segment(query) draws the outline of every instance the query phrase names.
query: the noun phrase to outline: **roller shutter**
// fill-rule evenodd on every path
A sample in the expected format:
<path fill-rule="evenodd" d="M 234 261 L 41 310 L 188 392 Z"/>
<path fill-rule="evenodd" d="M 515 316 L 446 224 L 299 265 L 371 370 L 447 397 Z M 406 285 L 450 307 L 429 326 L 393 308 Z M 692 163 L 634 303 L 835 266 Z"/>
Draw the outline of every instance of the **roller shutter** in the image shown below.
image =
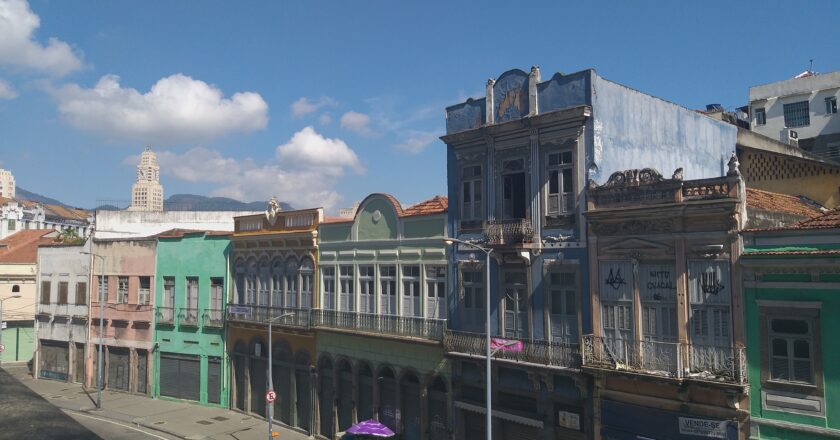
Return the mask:
<path fill-rule="evenodd" d="M 196 401 L 200 400 L 200 360 L 198 356 L 179 355 L 168 353 L 161 353 L 160 362 L 160 394 L 164 396 Z"/>
<path fill-rule="evenodd" d="M 145 394 L 147 393 L 148 371 L 148 355 L 146 350 L 137 350 L 137 377 L 136 392 L 140 393 Z"/>
<path fill-rule="evenodd" d="M 75 347 L 74 368 L 74 382 L 79 383 L 84 383 L 85 379 L 85 345 L 77 343 Z"/>
<path fill-rule="evenodd" d="M 221 358 L 217 357 L 208 357 L 208 377 L 207 384 L 208 402 L 217 404 L 221 403 L 220 397 L 221 393 Z"/>
<path fill-rule="evenodd" d="M 40 350 L 40 377 L 43 378 L 67 381 L 69 372 L 69 353 L 68 344 L 54 341 L 42 340 Z"/>

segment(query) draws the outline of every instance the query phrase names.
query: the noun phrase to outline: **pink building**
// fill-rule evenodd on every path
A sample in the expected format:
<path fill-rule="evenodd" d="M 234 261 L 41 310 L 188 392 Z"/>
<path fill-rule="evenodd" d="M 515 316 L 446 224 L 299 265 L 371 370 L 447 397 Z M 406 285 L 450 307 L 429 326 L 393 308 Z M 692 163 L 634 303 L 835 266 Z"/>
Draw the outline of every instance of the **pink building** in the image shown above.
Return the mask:
<path fill-rule="evenodd" d="M 95 239 L 92 248 L 92 261 L 90 337 L 90 349 L 88 353 L 87 385 L 96 386 L 98 350 L 100 339 L 100 302 L 100 275 L 102 275 L 105 294 L 103 345 L 105 388 L 147 394 L 149 390 L 152 360 L 150 355 L 153 345 L 153 311 L 156 238 L 130 239 Z"/>

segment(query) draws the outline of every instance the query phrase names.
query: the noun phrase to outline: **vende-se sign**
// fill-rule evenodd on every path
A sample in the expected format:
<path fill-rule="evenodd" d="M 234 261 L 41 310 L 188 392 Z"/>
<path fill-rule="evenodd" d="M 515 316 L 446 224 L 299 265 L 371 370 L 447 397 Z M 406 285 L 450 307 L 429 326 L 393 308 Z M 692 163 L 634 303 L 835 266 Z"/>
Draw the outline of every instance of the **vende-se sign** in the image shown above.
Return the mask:
<path fill-rule="evenodd" d="M 727 439 L 726 429 L 728 424 L 726 421 L 722 421 L 706 419 L 679 417 L 679 434 L 699 436 L 701 437 Z"/>

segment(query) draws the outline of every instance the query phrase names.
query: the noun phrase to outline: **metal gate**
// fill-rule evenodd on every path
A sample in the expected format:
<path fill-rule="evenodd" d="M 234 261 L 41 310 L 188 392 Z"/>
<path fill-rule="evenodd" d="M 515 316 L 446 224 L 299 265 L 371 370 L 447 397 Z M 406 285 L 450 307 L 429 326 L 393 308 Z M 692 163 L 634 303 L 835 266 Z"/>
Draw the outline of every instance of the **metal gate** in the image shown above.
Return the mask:
<path fill-rule="evenodd" d="M 221 392 L 221 358 L 217 357 L 208 357 L 208 372 L 207 387 L 208 403 L 220 404 L 221 402 L 220 398 Z"/>
<path fill-rule="evenodd" d="M 68 344 L 65 342 L 42 340 L 40 352 L 40 377 L 43 378 L 67 381 L 69 373 L 69 351 Z"/>
<path fill-rule="evenodd" d="M 197 356 L 179 355 L 170 353 L 161 353 L 160 358 L 160 394 L 164 396 L 196 401 L 200 400 L 200 358 Z"/>
<path fill-rule="evenodd" d="M 79 383 L 84 383 L 85 379 L 85 345 L 77 343 L 75 346 L 74 363 L 74 382 Z"/>
<path fill-rule="evenodd" d="M 236 396 L 235 403 L 235 408 L 242 411 L 245 411 L 246 396 L 247 392 L 246 383 L 246 356 L 239 354 L 235 354 L 233 357 L 233 370 L 235 382 L 235 392 Z"/>
<path fill-rule="evenodd" d="M 128 391 L 130 379 L 130 353 L 128 348 L 108 347 L 108 379 L 106 384 L 108 389 Z"/>
<path fill-rule="evenodd" d="M 403 434 L 402 438 L 406 440 L 420 440 L 420 429 L 421 425 L 420 416 L 420 392 L 418 383 L 402 383 L 402 394 L 403 412 L 401 416 L 403 428 Z"/>
<path fill-rule="evenodd" d="M 148 372 L 148 352 L 145 350 L 137 350 L 137 377 L 136 392 L 144 394 L 148 393 L 147 392 Z"/>

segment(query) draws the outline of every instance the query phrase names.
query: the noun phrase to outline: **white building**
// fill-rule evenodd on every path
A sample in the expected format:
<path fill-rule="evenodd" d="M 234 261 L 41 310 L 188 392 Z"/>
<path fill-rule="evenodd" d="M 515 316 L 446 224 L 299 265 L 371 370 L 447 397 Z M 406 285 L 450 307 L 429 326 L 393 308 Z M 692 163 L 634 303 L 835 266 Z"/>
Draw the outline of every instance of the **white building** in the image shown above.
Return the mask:
<path fill-rule="evenodd" d="M 0 197 L 0 239 L 21 230 L 50 229 L 61 231 L 69 229 L 73 231 L 80 237 L 88 237 L 93 227 L 93 217 L 91 213 L 82 209 L 64 207 L 60 205 L 44 204 L 28 200 Z"/>
<path fill-rule="evenodd" d="M 158 166 L 155 153 L 151 151 L 151 147 L 147 146 L 141 156 L 139 165 L 137 167 L 137 180 L 132 187 L 132 198 L 130 207 L 128 209 L 131 211 L 163 211 L 163 189 L 160 183 L 160 167 Z"/>
<path fill-rule="evenodd" d="M 96 227 L 94 234 L 95 239 L 126 239 L 148 237 L 173 229 L 199 230 L 206 231 L 234 231 L 234 217 L 244 215 L 256 214 L 258 212 L 248 211 L 176 211 L 154 212 L 97 210 L 95 219 Z"/>
<path fill-rule="evenodd" d="M 9 199 L 15 198 L 16 190 L 14 177 L 10 171 L 4 169 L 0 169 L 0 197 L 11 198 Z"/>
<path fill-rule="evenodd" d="M 749 102 L 752 131 L 783 142 L 795 144 L 804 149 L 835 160 L 840 160 L 840 114 L 838 114 L 838 101 L 840 97 L 840 71 L 824 74 L 818 74 L 808 71 L 792 79 L 757 86 L 749 88 Z"/>

